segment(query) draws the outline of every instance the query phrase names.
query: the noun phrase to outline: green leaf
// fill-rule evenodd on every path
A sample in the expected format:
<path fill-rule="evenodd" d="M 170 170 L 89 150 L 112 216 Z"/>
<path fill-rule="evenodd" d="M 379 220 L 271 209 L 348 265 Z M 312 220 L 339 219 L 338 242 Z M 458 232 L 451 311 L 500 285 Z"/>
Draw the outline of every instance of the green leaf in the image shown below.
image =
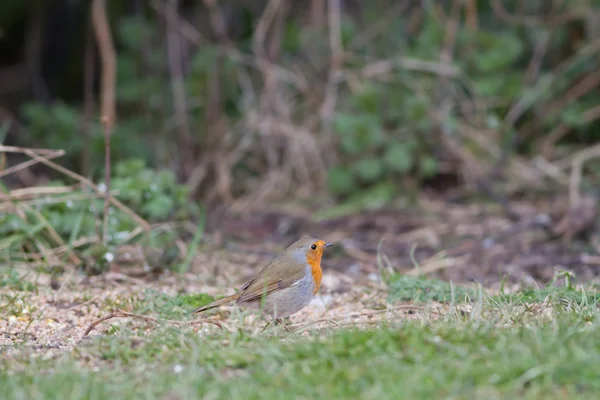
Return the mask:
<path fill-rule="evenodd" d="M 586 125 L 582 117 L 582 108 L 580 104 L 575 103 L 562 109 L 560 113 L 560 118 L 563 123 L 569 126 L 574 128 L 581 127 Z"/>
<path fill-rule="evenodd" d="M 371 157 L 359 160 L 356 164 L 353 165 L 353 170 L 357 173 L 361 180 L 368 183 L 377 181 L 382 175 L 384 171 L 384 165 L 382 160 L 377 158 Z"/>
<path fill-rule="evenodd" d="M 350 193 L 355 187 L 355 180 L 353 175 L 349 169 L 345 167 L 334 167 L 329 169 L 328 174 L 328 183 L 329 189 L 332 193 L 337 195 Z"/>
<path fill-rule="evenodd" d="M 481 30 L 479 38 L 479 49 L 474 60 L 477 69 L 482 72 L 491 72 L 503 70 L 513 64 L 521 54 L 523 52 L 524 46 L 521 40 L 516 33 L 511 32 L 495 33 L 488 33 Z"/>
<path fill-rule="evenodd" d="M 348 202 L 351 204 L 357 204 L 368 209 L 374 209 L 382 207 L 392 201 L 396 194 L 396 185 L 391 182 L 383 182 L 356 194 L 351 197 Z"/>
<path fill-rule="evenodd" d="M 428 178 L 433 176 L 437 174 L 438 170 L 438 163 L 436 159 L 430 156 L 424 156 L 419 163 L 419 169 L 420 175 L 424 178 Z"/>
<path fill-rule="evenodd" d="M 414 161 L 412 153 L 412 146 L 407 143 L 395 143 L 386 149 L 384 156 L 384 160 L 389 169 L 395 172 L 405 173 L 411 170 L 413 166 Z"/>
<path fill-rule="evenodd" d="M 173 210 L 174 204 L 172 199 L 168 196 L 164 195 L 159 195 L 161 196 L 157 196 L 144 205 L 142 207 L 142 212 L 147 215 L 152 219 L 159 219 L 166 218 Z"/>
<path fill-rule="evenodd" d="M 351 102 L 354 107 L 358 112 L 362 112 L 367 113 L 374 115 L 378 115 L 381 108 L 381 101 L 382 95 L 380 86 L 372 83 L 368 83 L 361 88 L 361 90 L 353 94 L 351 98 Z"/>

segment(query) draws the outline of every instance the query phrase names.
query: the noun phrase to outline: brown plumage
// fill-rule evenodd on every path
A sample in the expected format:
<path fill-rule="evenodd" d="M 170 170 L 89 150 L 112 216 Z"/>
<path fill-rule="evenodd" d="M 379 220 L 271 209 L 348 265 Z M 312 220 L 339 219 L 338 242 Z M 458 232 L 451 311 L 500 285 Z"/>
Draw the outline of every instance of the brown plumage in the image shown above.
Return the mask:
<path fill-rule="evenodd" d="M 262 308 L 265 313 L 271 315 L 276 319 L 286 317 L 298 311 L 307 305 L 318 291 L 322 279 L 321 261 L 323 250 L 331 245 L 319 239 L 303 236 L 268 264 L 251 280 L 241 287 L 239 292 L 196 309 L 192 313 L 199 313 L 225 304 L 234 303 L 241 306 L 253 308 Z"/>

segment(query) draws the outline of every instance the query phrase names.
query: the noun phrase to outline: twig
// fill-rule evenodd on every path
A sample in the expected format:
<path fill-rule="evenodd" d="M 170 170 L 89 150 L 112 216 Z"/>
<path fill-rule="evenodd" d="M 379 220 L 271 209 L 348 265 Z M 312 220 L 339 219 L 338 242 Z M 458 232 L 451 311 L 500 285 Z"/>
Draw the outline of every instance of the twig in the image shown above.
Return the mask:
<path fill-rule="evenodd" d="M 41 186 L 37 187 L 29 187 L 21 189 L 16 189 L 11 191 L 6 195 L 0 193 L 0 200 L 22 200 L 30 198 L 39 198 L 40 196 L 49 195 L 69 193 L 73 191 L 73 187 L 62 186 L 58 187 L 50 186 L 46 187 Z"/>
<path fill-rule="evenodd" d="M 60 172 L 69 177 L 78 181 L 91 188 L 97 193 L 104 196 L 105 192 L 103 191 L 89 179 L 78 174 L 42 157 L 29 149 L 22 149 L 23 153 L 37 160 L 41 163 Z M 116 207 L 131 218 L 146 231 L 150 230 L 150 224 L 141 217 L 114 197 L 110 195 L 110 203 Z M 0 146 L 0 151 L 2 151 L 4 146 Z"/>
<path fill-rule="evenodd" d="M 83 176 L 89 176 L 91 165 L 91 155 L 90 144 L 92 123 L 92 119 L 94 108 L 94 85 L 95 63 L 94 35 L 92 30 L 88 26 L 86 33 L 84 54 L 83 79 L 83 97 L 82 132 L 84 144 L 81 156 L 81 171 Z"/>
<path fill-rule="evenodd" d="M 37 160 L 27 160 L 29 161 L 22 162 L 9 168 L 0 171 L 0 178 L 7 175 L 29 167 L 40 162 Z M 57 150 L 44 156 L 45 159 L 50 159 L 59 157 L 64 155 L 66 151 L 62 150 Z M 4 152 L 1 153 L 4 154 Z"/>
<path fill-rule="evenodd" d="M 457 66 L 447 63 L 428 61 L 409 57 L 400 56 L 389 59 L 376 61 L 367 65 L 360 71 L 360 75 L 364 78 L 371 78 L 388 73 L 389 72 L 396 68 L 423 72 L 427 72 L 447 77 L 458 77 L 461 73 L 460 69 Z"/>
<path fill-rule="evenodd" d="M 110 132 L 116 123 L 115 96 L 116 56 L 106 12 L 106 7 L 105 0 L 93 0 L 92 5 L 92 21 L 94 28 L 98 45 L 102 67 L 101 114 L 106 119 Z"/>
<path fill-rule="evenodd" d="M 105 187 L 104 202 L 103 225 L 103 233 L 102 237 L 104 246 L 108 244 L 108 237 L 109 215 L 110 194 L 111 172 L 111 161 L 110 152 L 111 148 L 110 143 L 110 137 L 111 135 L 109 122 L 106 116 L 102 120 L 105 130 Z"/>
<path fill-rule="evenodd" d="M 32 152 L 40 155 L 44 155 L 47 157 L 54 155 L 58 152 L 65 152 L 62 150 L 49 149 L 37 148 L 28 148 L 13 146 L 0 145 L 0 152 L 19 153 L 24 154 L 27 152 Z"/>
<path fill-rule="evenodd" d="M 328 5 L 329 41 L 331 57 L 329 75 L 326 87 L 325 97 L 321 109 L 321 117 L 325 122 L 325 126 L 330 127 L 329 123 L 337 102 L 337 90 L 340 79 L 340 72 L 343 56 L 343 50 L 341 40 L 341 21 L 340 0 L 329 0 Z"/>
<path fill-rule="evenodd" d="M 82 336 L 82 338 L 87 336 L 97 325 L 114 318 L 131 318 L 144 320 L 145 322 L 158 324 L 163 323 L 173 324 L 177 326 L 202 322 L 208 323 L 230 332 L 229 329 L 219 322 L 206 319 L 197 319 L 189 321 L 182 321 L 162 319 L 152 317 L 128 312 L 119 309 L 91 323 Z"/>

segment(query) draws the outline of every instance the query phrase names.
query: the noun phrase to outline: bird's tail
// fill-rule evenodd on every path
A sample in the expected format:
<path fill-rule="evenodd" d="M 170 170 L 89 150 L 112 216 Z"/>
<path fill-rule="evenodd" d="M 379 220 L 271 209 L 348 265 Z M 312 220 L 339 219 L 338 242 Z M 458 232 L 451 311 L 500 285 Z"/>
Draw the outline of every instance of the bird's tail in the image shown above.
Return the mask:
<path fill-rule="evenodd" d="M 193 313 L 198 313 L 226 304 L 236 301 L 240 297 L 240 293 L 236 293 L 234 294 L 229 296 L 215 301 L 209 304 L 200 307 L 191 312 Z"/>

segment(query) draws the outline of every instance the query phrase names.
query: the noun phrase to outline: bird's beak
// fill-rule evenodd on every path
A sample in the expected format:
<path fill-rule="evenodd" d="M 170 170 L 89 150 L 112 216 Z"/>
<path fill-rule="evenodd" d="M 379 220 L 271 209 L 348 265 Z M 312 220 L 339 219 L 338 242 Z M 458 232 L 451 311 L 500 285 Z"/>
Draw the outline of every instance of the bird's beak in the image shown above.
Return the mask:
<path fill-rule="evenodd" d="M 334 245 L 334 243 L 325 243 L 325 248 L 326 248 L 330 247 Z"/>

